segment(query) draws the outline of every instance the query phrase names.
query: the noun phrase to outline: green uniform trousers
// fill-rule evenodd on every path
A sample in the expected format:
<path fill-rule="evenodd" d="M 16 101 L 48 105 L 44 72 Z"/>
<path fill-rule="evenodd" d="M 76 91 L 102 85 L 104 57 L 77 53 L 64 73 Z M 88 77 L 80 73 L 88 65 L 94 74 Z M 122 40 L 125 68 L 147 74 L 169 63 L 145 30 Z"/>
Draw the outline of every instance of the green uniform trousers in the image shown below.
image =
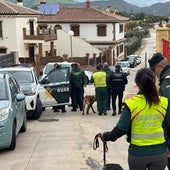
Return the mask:
<path fill-rule="evenodd" d="M 107 87 L 96 87 L 95 89 L 96 97 L 97 105 L 97 109 L 100 114 L 105 113 L 106 113 L 107 109 Z"/>

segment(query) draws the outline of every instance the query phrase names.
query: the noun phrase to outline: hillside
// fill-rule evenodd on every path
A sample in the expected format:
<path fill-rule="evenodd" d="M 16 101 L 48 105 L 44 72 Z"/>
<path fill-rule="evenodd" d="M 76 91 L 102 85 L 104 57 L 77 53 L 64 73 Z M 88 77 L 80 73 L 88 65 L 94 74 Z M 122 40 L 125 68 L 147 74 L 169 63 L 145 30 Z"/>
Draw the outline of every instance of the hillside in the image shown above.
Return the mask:
<path fill-rule="evenodd" d="M 157 3 L 151 6 L 145 7 L 139 7 L 126 2 L 127 1 L 121 0 L 100 0 L 96 1 L 91 1 L 91 6 L 96 7 L 102 8 L 106 8 L 109 6 L 113 7 L 111 8 L 116 8 L 124 11 L 136 13 L 143 13 L 155 15 L 162 16 L 169 16 L 170 14 L 170 2 L 162 3 Z M 48 4 L 53 3 L 58 3 L 62 6 L 85 6 L 85 2 L 79 2 L 72 0 L 46 0 L 47 5 Z M 37 7 L 39 4 L 40 0 L 23 0 L 24 6 L 31 8 L 37 9 Z M 14 3 L 16 3 L 16 0 L 7 0 Z"/>
<path fill-rule="evenodd" d="M 67 5 L 65 4 L 69 5 L 67 4 L 74 5 L 78 4 L 78 2 L 73 0 L 72 0 L 46 0 L 47 5 L 48 4 L 53 3 L 59 3 L 61 5 Z M 25 6 L 30 8 L 34 8 L 34 9 L 40 4 L 40 0 L 23 0 L 24 7 Z M 5 0 L 11 2 L 16 3 L 16 0 Z"/>
<path fill-rule="evenodd" d="M 107 8 L 109 6 L 113 7 L 111 8 L 116 8 L 124 11 L 136 13 L 143 13 L 155 15 L 162 16 L 169 16 L 170 14 L 170 2 L 162 3 L 157 3 L 151 6 L 145 7 L 140 7 L 133 5 L 132 5 L 128 3 L 123 0 L 105 0 L 103 1 L 93 1 L 92 0 L 91 5 L 95 7 L 98 6 L 100 8 Z M 79 5 L 85 5 L 85 1 L 84 3 L 79 3 Z"/>

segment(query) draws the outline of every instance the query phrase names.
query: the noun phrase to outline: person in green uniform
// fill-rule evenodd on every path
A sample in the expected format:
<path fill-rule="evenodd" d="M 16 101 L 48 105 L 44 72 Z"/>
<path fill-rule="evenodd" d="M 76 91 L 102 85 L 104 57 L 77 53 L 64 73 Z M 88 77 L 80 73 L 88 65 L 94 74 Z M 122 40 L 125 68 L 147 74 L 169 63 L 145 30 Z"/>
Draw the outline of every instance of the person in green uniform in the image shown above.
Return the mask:
<path fill-rule="evenodd" d="M 139 89 L 139 93 L 134 96 L 125 100 L 125 106 L 122 111 L 120 118 L 117 124 L 113 129 L 113 130 L 109 132 L 99 133 L 98 136 L 100 136 L 103 141 L 115 141 L 123 135 L 127 134 L 128 136 L 127 141 L 130 143 L 128 151 L 128 160 L 129 170 L 164 170 L 166 166 L 167 162 L 167 153 L 169 145 L 167 143 L 165 137 L 163 125 L 167 128 L 167 135 L 170 139 L 170 110 L 169 103 L 167 98 L 159 95 L 155 83 L 155 77 L 153 73 L 150 69 L 146 68 L 141 68 L 143 69 L 138 70 L 136 74 L 135 79 L 136 84 Z"/>
<path fill-rule="evenodd" d="M 76 112 L 77 110 L 77 108 L 78 106 L 81 112 L 83 109 L 83 101 L 84 85 L 86 85 L 88 83 L 87 80 L 87 78 L 84 71 L 79 68 L 78 63 L 74 63 L 70 66 L 72 66 L 72 72 L 71 70 L 69 79 L 70 83 L 71 91 L 72 107 L 72 110 L 70 110 Z"/>
<path fill-rule="evenodd" d="M 103 67 L 103 71 L 106 72 L 107 84 L 107 96 L 108 94 L 107 99 L 107 110 L 111 110 L 110 103 L 111 105 L 111 99 L 112 91 L 110 85 L 108 81 L 110 76 L 113 72 L 109 67 L 110 66 L 106 63 L 104 63 Z"/>
<path fill-rule="evenodd" d="M 160 53 L 156 53 L 148 60 L 149 64 L 149 65 L 151 69 L 157 77 L 159 80 L 159 94 L 166 97 L 170 100 L 170 66 L 166 58 Z M 168 160 L 168 169 L 170 169 L 170 154 L 168 154 L 169 159 Z"/>
<path fill-rule="evenodd" d="M 103 70 L 103 66 L 100 62 L 96 67 L 96 69 L 97 71 L 92 74 L 91 83 L 94 83 L 95 89 L 96 98 L 98 114 L 99 115 L 101 116 L 102 114 L 107 115 L 107 87 L 106 76 L 106 72 L 103 71 L 102 68 Z"/>

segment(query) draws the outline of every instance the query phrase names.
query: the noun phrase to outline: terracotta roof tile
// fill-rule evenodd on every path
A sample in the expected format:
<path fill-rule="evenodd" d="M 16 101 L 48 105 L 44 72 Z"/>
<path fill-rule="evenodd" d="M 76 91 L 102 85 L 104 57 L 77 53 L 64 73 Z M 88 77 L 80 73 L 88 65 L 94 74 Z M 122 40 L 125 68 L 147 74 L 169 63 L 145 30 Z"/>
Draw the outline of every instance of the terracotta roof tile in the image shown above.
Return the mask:
<path fill-rule="evenodd" d="M 58 13 L 54 15 L 41 15 L 39 19 L 37 20 L 40 22 L 106 22 L 104 23 L 110 22 L 123 21 L 128 20 L 127 18 L 113 14 L 105 12 L 100 9 L 91 7 L 60 7 Z"/>
<path fill-rule="evenodd" d="M 4 15 L 8 14 L 9 15 L 40 15 L 40 13 L 38 11 L 30 9 L 31 8 L 27 8 L 23 6 L 20 6 L 16 4 L 5 1 L 0 1 L 0 15 Z"/>

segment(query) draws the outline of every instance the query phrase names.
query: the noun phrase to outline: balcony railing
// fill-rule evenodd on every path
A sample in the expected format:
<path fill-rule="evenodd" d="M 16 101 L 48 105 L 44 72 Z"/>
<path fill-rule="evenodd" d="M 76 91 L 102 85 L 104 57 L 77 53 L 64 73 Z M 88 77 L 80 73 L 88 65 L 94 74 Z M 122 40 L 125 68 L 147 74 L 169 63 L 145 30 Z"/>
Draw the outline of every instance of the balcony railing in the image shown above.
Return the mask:
<path fill-rule="evenodd" d="M 28 32 L 25 27 L 24 29 L 23 27 L 23 34 L 24 40 L 42 40 L 47 41 L 56 40 L 57 38 L 57 33 L 53 30 L 51 28 L 47 29 L 40 29 L 38 26 L 36 31 L 35 29 L 31 35 L 29 30 Z"/>

